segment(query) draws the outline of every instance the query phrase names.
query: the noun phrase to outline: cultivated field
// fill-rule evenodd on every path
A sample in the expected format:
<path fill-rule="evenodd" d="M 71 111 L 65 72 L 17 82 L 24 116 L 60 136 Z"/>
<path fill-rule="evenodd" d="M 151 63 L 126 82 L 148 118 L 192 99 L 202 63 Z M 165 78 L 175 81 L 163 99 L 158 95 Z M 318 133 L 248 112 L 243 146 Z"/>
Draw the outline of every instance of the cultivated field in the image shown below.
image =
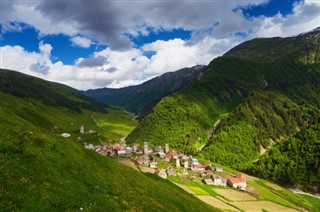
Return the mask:
<path fill-rule="evenodd" d="M 191 194 L 196 194 L 187 186 L 183 185 L 173 182 L 175 184 L 184 190 Z"/>
<path fill-rule="evenodd" d="M 213 189 L 215 192 L 222 196 L 226 199 L 233 201 L 250 201 L 255 200 L 257 199 L 252 196 L 243 192 L 232 190 L 234 189 Z"/>
<path fill-rule="evenodd" d="M 285 212 L 295 212 L 299 211 L 291 208 L 288 208 L 284 206 L 268 201 L 255 201 L 253 202 L 232 202 L 232 204 L 241 209 L 247 212 L 251 212 L 262 211 L 262 209 L 263 209 L 269 212 L 280 212 L 278 211 Z"/>
<path fill-rule="evenodd" d="M 223 209 L 235 211 L 239 211 L 239 210 L 229 205 L 214 197 L 210 196 L 205 196 L 197 195 L 195 196 L 204 202 L 214 207 Z"/>
<path fill-rule="evenodd" d="M 269 183 L 265 183 L 266 185 L 273 189 L 277 191 L 280 190 L 285 190 L 285 189 L 278 185 L 271 183 L 267 182 Z"/>
<path fill-rule="evenodd" d="M 209 195 L 209 193 L 199 187 L 193 186 L 187 186 L 197 195 Z"/>
<path fill-rule="evenodd" d="M 135 170 L 139 171 L 137 167 L 134 163 L 135 162 L 130 161 L 132 160 L 125 159 L 121 159 L 120 161 L 119 159 L 119 162 Z"/>
<path fill-rule="evenodd" d="M 145 173 L 150 173 L 154 174 L 155 173 L 155 169 L 154 169 L 147 167 L 143 166 L 139 166 L 140 170 Z"/>

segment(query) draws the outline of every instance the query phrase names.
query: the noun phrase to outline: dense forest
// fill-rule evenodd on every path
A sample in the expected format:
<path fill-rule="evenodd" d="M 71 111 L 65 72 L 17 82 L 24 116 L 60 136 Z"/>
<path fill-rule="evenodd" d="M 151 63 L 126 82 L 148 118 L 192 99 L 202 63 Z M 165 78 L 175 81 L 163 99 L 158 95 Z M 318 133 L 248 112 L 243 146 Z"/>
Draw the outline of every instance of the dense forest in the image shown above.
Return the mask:
<path fill-rule="evenodd" d="M 249 171 L 259 177 L 272 180 L 285 185 L 294 185 L 307 190 L 315 192 L 319 191 L 320 187 L 320 124 L 318 123 L 307 128 L 288 140 L 277 145 L 261 157 L 257 163 L 251 167 Z"/>

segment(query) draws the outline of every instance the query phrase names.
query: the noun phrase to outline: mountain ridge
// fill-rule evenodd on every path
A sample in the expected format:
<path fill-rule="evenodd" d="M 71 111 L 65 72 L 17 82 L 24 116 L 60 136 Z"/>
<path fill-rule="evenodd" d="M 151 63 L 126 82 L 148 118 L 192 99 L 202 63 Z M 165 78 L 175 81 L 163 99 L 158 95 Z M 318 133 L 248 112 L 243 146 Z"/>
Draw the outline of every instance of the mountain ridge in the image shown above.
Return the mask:
<path fill-rule="evenodd" d="M 151 111 L 152 107 L 162 98 L 175 92 L 182 88 L 183 86 L 192 80 L 197 77 L 198 74 L 205 66 L 198 65 L 191 68 L 184 68 L 174 72 L 168 72 L 162 75 L 147 81 L 139 85 L 116 89 L 106 88 L 97 89 L 89 90 L 85 91 L 84 94 L 97 100 L 104 103 L 115 106 L 124 107 L 128 111 L 137 114 L 140 119 Z"/>

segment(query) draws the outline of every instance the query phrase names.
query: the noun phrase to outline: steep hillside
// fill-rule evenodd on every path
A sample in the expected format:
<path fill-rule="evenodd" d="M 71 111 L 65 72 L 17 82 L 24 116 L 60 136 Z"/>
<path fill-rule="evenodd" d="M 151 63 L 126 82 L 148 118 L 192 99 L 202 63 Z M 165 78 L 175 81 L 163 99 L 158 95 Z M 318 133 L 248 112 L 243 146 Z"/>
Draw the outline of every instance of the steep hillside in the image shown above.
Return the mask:
<path fill-rule="evenodd" d="M 320 124 L 318 123 L 298 133 L 293 137 L 284 142 L 283 142 L 276 146 L 261 157 L 259 161 L 253 166 L 251 172 L 260 177 L 278 182 L 285 185 L 295 185 L 303 189 L 309 190 L 313 192 L 319 192 L 320 190 Z"/>
<path fill-rule="evenodd" d="M 205 204 L 193 196 L 187 193 L 173 184 L 154 175 L 143 174 L 120 164 L 116 161 L 105 157 L 83 147 L 82 142 L 99 143 L 107 138 L 104 134 L 104 126 L 97 126 L 92 116 L 99 119 L 107 118 L 109 124 L 115 121 L 107 116 L 110 114 L 117 115 L 112 108 L 102 109 L 108 112 L 100 112 L 90 109 L 85 109 L 91 105 L 79 97 L 78 93 L 72 94 L 75 90 L 53 83 L 27 76 L 14 72 L 3 70 L 1 74 L 1 81 L 6 83 L 6 86 L 13 89 L 0 92 L 0 121 L 1 125 L 0 140 L 0 211 L 126 211 L 130 210 L 137 211 L 157 211 L 165 209 L 171 211 L 214 211 L 215 209 Z M 81 113 L 76 112 L 65 105 L 58 105 L 61 99 L 72 102 L 80 109 Z M 54 94 L 54 96 L 46 96 L 56 104 L 48 106 L 44 99 L 47 94 Z M 85 125 L 85 134 L 79 134 L 79 125 Z M 69 133 L 70 137 L 66 138 L 62 137 L 60 133 Z M 43 94 L 35 88 L 47 88 Z M 28 84 L 19 81 L 18 79 L 28 79 Z M 18 95 L 14 95 L 13 90 L 19 90 Z M 21 86 L 26 86 L 25 91 Z"/>
<path fill-rule="evenodd" d="M 153 110 L 126 139 L 132 142 L 139 142 L 148 141 L 155 144 L 170 143 L 171 146 L 177 147 L 196 154 L 198 148 L 203 145 L 202 152 L 207 159 L 240 169 L 244 169 L 257 159 L 260 152 L 264 151 L 262 147 L 269 148 L 276 143 L 289 138 L 315 122 L 319 116 L 320 106 L 320 28 L 310 32 L 294 37 L 280 38 L 255 39 L 244 43 L 231 50 L 223 56 L 212 61 L 206 70 L 201 73 L 202 77 L 181 91 L 160 101 Z"/>
<path fill-rule="evenodd" d="M 199 72 L 199 70 L 203 68 L 203 66 L 197 66 L 190 68 L 186 68 L 173 72 L 166 73 L 160 76 L 150 80 L 140 85 L 127 87 L 118 89 L 105 88 L 85 91 L 84 94 L 97 100 L 97 101 L 105 103 L 109 105 L 118 106 L 125 108 L 126 110 L 137 114 L 140 118 L 149 113 L 154 105 L 160 101 L 164 97 L 173 93 L 181 88 L 190 81 L 196 77 Z"/>

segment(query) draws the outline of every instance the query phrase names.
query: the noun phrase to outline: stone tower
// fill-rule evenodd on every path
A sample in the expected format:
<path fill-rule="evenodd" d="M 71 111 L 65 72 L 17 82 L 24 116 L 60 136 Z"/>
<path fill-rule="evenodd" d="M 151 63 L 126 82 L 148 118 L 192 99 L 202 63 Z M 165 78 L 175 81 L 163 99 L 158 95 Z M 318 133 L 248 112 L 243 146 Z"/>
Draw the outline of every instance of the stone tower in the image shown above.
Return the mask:
<path fill-rule="evenodd" d="M 121 150 L 124 150 L 126 145 L 125 146 L 125 141 L 120 141 L 120 146 Z"/>
<path fill-rule="evenodd" d="M 176 167 L 179 168 L 180 166 L 180 159 L 178 157 L 176 160 Z"/>
<path fill-rule="evenodd" d="M 167 142 L 165 145 L 165 153 L 168 153 L 169 151 L 169 144 Z"/>
<path fill-rule="evenodd" d="M 135 153 L 138 149 L 138 145 L 139 144 L 135 143 L 133 145 L 133 150 Z"/>
<path fill-rule="evenodd" d="M 189 164 L 188 161 L 185 161 L 184 164 L 184 168 L 188 169 L 189 168 Z"/>
<path fill-rule="evenodd" d="M 148 154 L 149 147 L 148 146 L 148 142 L 144 142 L 144 154 Z"/>
<path fill-rule="evenodd" d="M 80 127 L 80 134 L 84 134 L 84 126 L 82 124 Z"/>

